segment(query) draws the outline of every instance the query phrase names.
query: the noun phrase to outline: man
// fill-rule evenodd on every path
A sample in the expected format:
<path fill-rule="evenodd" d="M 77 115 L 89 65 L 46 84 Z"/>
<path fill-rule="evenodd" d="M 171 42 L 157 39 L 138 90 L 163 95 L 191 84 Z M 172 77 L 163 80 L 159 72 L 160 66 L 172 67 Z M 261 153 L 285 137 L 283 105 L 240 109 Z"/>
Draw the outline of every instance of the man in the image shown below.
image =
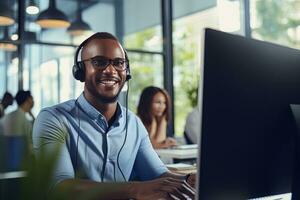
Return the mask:
<path fill-rule="evenodd" d="M 31 110 L 34 104 L 33 98 L 30 91 L 27 91 L 21 90 L 16 93 L 15 99 L 18 105 L 18 108 L 14 111 L 4 116 L 1 121 L 2 123 L 3 129 L 3 133 L 4 135 L 15 136 L 27 136 L 28 138 L 32 138 L 31 137 L 33 122 L 34 118 L 31 112 Z M 32 121 L 28 120 L 26 117 L 26 113 L 27 113 L 32 117 Z"/>
<path fill-rule="evenodd" d="M 7 92 L 5 92 L 2 99 L 0 103 L 0 118 L 2 118 L 3 117 L 5 113 L 5 109 L 9 106 L 13 104 L 13 97 L 11 93 Z"/>
<path fill-rule="evenodd" d="M 38 154 L 44 149 L 48 152 L 53 150 L 59 144 L 61 149 L 58 158 L 57 167 L 54 172 L 53 186 L 55 191 L 63 191 L 69 194 L 69 198 L 74 198 L 93 193 L 93 199 L 169 199 L 179 198 L 184 200 L 187 196 L 194 199 L 194 189 L 185 181 L 186 176 L 173 174 L 168 171 L 153 149 L 146 130 L 137 116 L 123 107 L 117 102 L 117 98 L 126 81 L 130 78 L 128 61 L 125 51 L 115 37 L 111 34 L 102 32 L 94 34 L 82 43 L 77 49 L 74 61 L 73 73 L 75 78 L 84 82 L 84 90 L 78 99 L 68 101 L 41 111 L 34 124 L 33 137 L 34 148 Z M 195 181 L 195 175 L 190 175 L 187 181 L 192 185 Z M 81 61 L 77 61 L 77 57 L 81 49 Z"/>

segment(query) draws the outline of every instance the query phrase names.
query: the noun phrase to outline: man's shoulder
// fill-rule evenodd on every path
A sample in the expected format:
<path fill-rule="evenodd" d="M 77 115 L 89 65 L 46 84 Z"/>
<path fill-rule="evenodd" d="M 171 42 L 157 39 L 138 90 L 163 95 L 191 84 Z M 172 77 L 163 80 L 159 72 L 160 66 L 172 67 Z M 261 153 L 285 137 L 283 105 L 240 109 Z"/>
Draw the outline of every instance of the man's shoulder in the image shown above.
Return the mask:
<path fill-rule="evenodd" d="M 67 113 L 65 112 L 69 113 L 74 109 L 75 105 L 75 100 L 70 100 L 63 102 L 49 107 L 43 108 L 40 112 L 40 113 L 44 113 L 46 112 L 54 114 L 56 116 L 60 114 L 61 113 Z"/>
<path fill-rule="evenodd" d="M 125 116 L 126 115 L 126 111 L 127 109 L 127 114 L 129 118 L 135 119 L 139 119 L 137 115 L 135 113 L 129 109 L 121 105 L 120 106 L 122 110 L 123 115 Z"/>
<path fill-rule="evenodd" d="M 193 108 L 193 109 L 188 115 L 188 117 L 193 118 L 194 118 L 198 119 L 200 116 L 200 111 L 198 107 L 197 107 Z"/>
<path fill-rule="evenodd" d="M 12 118 L 20 115 L 21 112 L 20 109 L 16 109 L 12 111 L 6 114 L 5 114 L 3 118 L 8 119 L 8 118 Z"/>
<path fill-rule="evenodd" d="M 55 110 L 70 110 L 74 108 L 75 104 L 75 100 L 70 100 L 63 102 L 55 105 L 44 108 L 41 110 L 46 110 L 50 111 Z"/>

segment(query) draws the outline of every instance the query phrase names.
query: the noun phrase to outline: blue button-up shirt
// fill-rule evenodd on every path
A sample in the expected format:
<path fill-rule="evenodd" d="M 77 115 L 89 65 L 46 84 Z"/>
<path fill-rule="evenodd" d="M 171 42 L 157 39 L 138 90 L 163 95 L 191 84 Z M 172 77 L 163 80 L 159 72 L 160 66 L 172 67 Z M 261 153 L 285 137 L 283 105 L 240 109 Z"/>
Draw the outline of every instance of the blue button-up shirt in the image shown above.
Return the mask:
<path fill-rule="evenodd" d="M 33 131 L 33 144 L 35 152 L 39 153 L 43 147 L 49 152 L 54 150 L 59 143 L 61 148 L 58 156 L 57 167 L 55 167 L 53 185 L 61 181 L 66 179 L 75 178 L 75 171 L 77 176 L 96 181 L 129 181 L 133 176 L 141 180 L 150 180 L 158 177 L 168 170 L 161 161 L 152 147 L 147 131 L 138 117 L 129 110 L 126 118 L 126 109 L 118 103 L 115 121 L 109 126 L 104 116 L 89 103 L 85 98 L 83 94 L 76 100 L 71 100 L 42 110 L 35 121 Z M 127 137 L 125 141 L 126 131 L 126 119 L 128 124 Z"/>

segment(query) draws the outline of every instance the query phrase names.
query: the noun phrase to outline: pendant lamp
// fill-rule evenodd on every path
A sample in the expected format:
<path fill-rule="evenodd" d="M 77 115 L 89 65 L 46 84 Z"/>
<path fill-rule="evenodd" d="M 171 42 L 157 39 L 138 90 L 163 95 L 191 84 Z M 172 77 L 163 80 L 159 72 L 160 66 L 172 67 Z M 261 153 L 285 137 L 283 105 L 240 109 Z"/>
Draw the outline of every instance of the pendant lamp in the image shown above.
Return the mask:
<path fill-rule="evenodd" d="M 12 43 L 10 43 L 11 39 L 9 38 L 8 29 L 6 26 L 4 29 L 4 34 L 3 39 L 2 37 L 3 42 L 0 42 L 0 49 L 7 51 L 16 51 L 17 49 L 17 45 L 16 45 Z"/>
<path fill-rule="evenodd" d="M 78 0 L 77 8 L 76 17 L 75 21 L 72 22 L 70 26 L 69 26 L 67 30 L 70 35 L 75 36 L 81 35 L 91 30 L 91 27 L 87 23 L 82 20 L 81 7 L 81 2 L 82 1 Z"/>
<path fill-rule="evenodd" d="M 68 20 L 67 16 L 62 12 L 56 8 L 56 4 L 55 0 L 50 0 L 48 9 L 45 10 L 41 12 L 37 18 L 36 23 L 40 25 L 43 28 L 67 28 L 69 25 L 70 27 L 70 22 Z"/>
<path fill-rule="evenodd" d="M 14 15 L 13 11 L 8 5 L 7 1 L 1 0 L 0 3 L 0 26 L 7 26 L 11 25 L 15 23 L 15 18 L 14 20 L 13 13 Z"/>
<path fill-rule="evenodd" d="M 35 0 L 29 0 L 29 3 L 27 7 L 26 8 L 26 12 L 30 15 L 34 15 L 39 13 L 39 8 L 34 1 Z"/>

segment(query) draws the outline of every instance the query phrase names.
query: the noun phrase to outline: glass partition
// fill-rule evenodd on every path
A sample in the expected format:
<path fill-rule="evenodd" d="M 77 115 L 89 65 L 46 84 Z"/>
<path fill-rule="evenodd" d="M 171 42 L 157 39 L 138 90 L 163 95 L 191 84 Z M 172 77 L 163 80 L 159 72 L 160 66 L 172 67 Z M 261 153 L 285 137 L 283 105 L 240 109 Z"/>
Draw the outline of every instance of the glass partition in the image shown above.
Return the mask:
<path fill-rule="evenodd" d="M 174 72 L 174 92 L 175 126 L 175 132 L 178 137 L 183 135 L 186 117 L 193 107 L 197 106 L 197 97 L 198 85 L 200 74 L 200 67 L 203 41 L 202 40 L 204 28 L 212 28 L 221 30 L 227 32 L 232 32 L 238 34 L 244 34 L 242 13 L 243 5 L 241 0 L 237 0 L 233 1 L 229 0 L 219 0 L 212 2 L 214 1 L 193 2 L 199 7 L 198 11 L 188 15 L 183 16 L 179 18 L 173 19 L 173 31 L 174 65 L 173 74 Z M 182 5 L 182 1 L 174 1 L 174 15 L 176 16 L 183 12 L 184 8 L 178 5 Z"/>
<path fill-rule="evenodd" d="M 130 63 L 132 80 L 130 81 L 129 97 L 128 105 L 131 110 L 136 113 L 136 110 L 141 93 L 144 88 L 148 86 L 152 85 L 163 88 L 163 60 L 162 55 L 158 54 L 137 53 L 129 52 Z"/>
<path fill-rule="evenodd" d="M 82 86 L 79 84 L 77 85 L 74 78 L 72 76 L 73 56 L 74 52 L 74 47 L 55 46 L 43 45 L 26 45 L 26 55 L 24 59 L 24 68 L 23 72 L 24 84 L 24 90 L 31 90 L 33 97 L 34 97 L 35 105 L 33 109 L 33 112 L 36 116 L 42 108 L 50 106 L 75 97 L 82 91 Z"/>
<path fill-rule="evenodd" d="M 4 51 L 0 51 L 0 99 L 1 99 L 3 94 L 5 93 L 6 89 L 6 65 L 4 55 L 5 57 L 5 53 Z"/>

